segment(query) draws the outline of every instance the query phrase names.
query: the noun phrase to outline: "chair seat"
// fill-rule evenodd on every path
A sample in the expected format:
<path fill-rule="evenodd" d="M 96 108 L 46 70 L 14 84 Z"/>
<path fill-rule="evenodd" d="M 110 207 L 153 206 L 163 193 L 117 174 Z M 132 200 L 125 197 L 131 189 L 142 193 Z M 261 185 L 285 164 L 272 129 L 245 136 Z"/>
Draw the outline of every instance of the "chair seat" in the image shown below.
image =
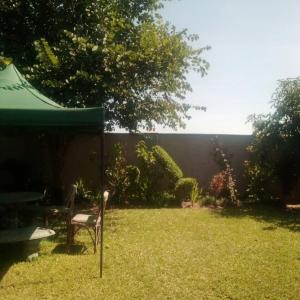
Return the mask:
<path fill-rule="evenodd" d="M 77 232 L 82 228 L 87 230 L 92 240 L 94 247 L 94 253 L 96 253 L 97 246 L 102 239 L 101 228 L 102 224 L 101 223 L 101 216 L 104 211 L 109 194 L 107 190 L 103 194 L 103 202 L 100 202 L 98 208 L 95 210 L 96 214 L 94 214 L 92 210 L 75 214 L 69 221 L 68 232 L 67 239 L 68 249 L 70 249 L 70 245 L 74 243 L 74 238 Z M 103 209 L 103 211 L 100 210 Z"/>
<path fill-rule="evenodd" d="M 97 221 L 97 217 L 96 215 L 82 214 L 76 214 L 71 220 L 71 224 L 75 224 L 73 225 L 79 224 L 77 225 L 83 224 L 92 225 L 97 223 L 98 225 L 100 222 L 100 217 Z"/>

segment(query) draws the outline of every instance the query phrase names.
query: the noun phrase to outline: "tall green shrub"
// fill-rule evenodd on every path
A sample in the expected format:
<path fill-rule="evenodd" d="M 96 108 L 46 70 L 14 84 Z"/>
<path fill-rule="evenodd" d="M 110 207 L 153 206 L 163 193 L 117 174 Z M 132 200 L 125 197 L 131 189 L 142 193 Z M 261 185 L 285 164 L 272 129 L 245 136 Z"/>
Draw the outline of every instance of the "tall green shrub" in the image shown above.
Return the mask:
<path fill-rule="evenodd" d="M 142 187 L 143 193 L 143 197 L 148 204 L 161 205 L 161 199 L 171 198 L 174 197 L 174 191 L 177 180 L 183 176 L 181 169 L 178 166 L 169 154 L 161 147 L 157 145 L 149 148 L 144 141 L 141 141 L 137 144 L 136 149 L 137 157 L 139 161 L 139 166 L 141 173 L 141 178 L 140 182 Z M 166 194 L 168 195 L 166 198 Z"/>
<path fill-rule="evenodd" d="M 141 190 L 141 198 L 149 205 L 157 204 L 157 202 L 160 197 L 160 192 L 157 188 L 157 183 L 158 185 L 156 170 L 155 165 L 156 167 L 156 161 L 151 150 L 148 147 L 144 141 L 139 141 L 136 146 L 136 153 L 138 161 L 138 166 L 140 170 L 141 174 L 140 186 Z"/>
<path fill-rule="evenodd" d="M 169 186 L 172 188 L 174 187 L 178 179 L 182 178 L 183 177 L 183 173 L 182 171 L 170 155 L 160 146 L 157 145 L 152 148 L 153 155 L 156 160 L 157 168 L 159 168 L 164 174 L 164 175 L 168 177 L 169 182 Z"/>

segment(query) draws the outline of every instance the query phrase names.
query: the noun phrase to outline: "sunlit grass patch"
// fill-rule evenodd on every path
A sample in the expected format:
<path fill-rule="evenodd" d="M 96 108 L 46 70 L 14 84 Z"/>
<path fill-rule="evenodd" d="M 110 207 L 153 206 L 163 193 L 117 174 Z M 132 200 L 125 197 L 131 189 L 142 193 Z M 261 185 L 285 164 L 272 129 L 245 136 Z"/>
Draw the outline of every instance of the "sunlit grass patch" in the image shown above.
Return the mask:
<path fill-rule="evenodd" d="M 161 299 L 300 299 L 300 241 L 299 232 L 286 225 L 298 221 L 285 214 L 272 215 L 267 212 L 243 212 L 225 211 L 216 213 L 209 210 L 175 209 L 108 210 L 106 217 L 104 278 L 99 279 L 99 253 L 94 256 L 92 244 L 84 231 L 77 237 L 78 245 L 85 245 L 88 249 L 82 254 L 75 252 L 70 256 L 63 251 L 56 251 L 63 240 L 57 239 L 43 242 L 39 259 L 31 263 L 22 262 L 10 265 L 0 283 L 0 299 Z"/>

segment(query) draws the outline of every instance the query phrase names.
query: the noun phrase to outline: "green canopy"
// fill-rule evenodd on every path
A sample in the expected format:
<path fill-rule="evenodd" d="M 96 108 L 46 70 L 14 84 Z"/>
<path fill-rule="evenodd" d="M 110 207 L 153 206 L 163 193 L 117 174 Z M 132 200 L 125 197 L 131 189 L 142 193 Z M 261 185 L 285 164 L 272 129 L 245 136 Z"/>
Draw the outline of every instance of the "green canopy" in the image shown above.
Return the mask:
<path fill-rule="evenodd" d="M 22 76 L 14 65 L 10 64 L 2 71 L 0 71 L 0 128 L 14 128 L 23 127 L 32 128 L 59 128 L 63 127 L 68 128 L 80 128 L 85 129 L 92 128 L 96 129 L 103 128 L 104 120 L 104 113 L 103 108 L 86 108 L 82 109 L 76 108 L 65 108 L 54 102 L 40 93 Z"/>
<path fill-rule="evenodd" d="M 1 132 L 5 132 L 15 128 L 34 129 L 72 129 L 88 131 L 101 129 L 100 149 L 101 156 L 100 157 L 101 186 L 104 193 L 104 137 L 103 133 L 104 129 L 104 108 L 72 109 L 64 108 L 46 97 L 37 91 L 18 71 L 15 66 L 11 64 L 6 67 L 3 71 L 0 71 L 0 128 Z M 103 254 L 103 233 L 104 211 L 104 203 L 102 199 L 101 204 L 101 229 L 100 273 L 102 278 Z"/>

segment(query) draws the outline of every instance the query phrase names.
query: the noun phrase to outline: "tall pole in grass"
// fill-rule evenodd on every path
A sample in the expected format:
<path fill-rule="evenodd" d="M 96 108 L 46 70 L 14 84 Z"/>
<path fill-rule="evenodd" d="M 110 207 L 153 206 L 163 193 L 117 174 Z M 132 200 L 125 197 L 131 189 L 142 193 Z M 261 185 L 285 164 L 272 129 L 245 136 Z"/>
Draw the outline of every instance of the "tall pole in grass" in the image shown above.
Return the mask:
<path fill-rule="evenodd" d="M 103 109 L 102 116 L 102 126 L 100 134 L 100 163 L 101 183 L 101 203 L 100 207 L 101 211 L 100 230 L 100 278 L 102 278 L 103 270 L 103 242 L 104 234 L 103 236 L 104 216 L 104 111 Z"/>

